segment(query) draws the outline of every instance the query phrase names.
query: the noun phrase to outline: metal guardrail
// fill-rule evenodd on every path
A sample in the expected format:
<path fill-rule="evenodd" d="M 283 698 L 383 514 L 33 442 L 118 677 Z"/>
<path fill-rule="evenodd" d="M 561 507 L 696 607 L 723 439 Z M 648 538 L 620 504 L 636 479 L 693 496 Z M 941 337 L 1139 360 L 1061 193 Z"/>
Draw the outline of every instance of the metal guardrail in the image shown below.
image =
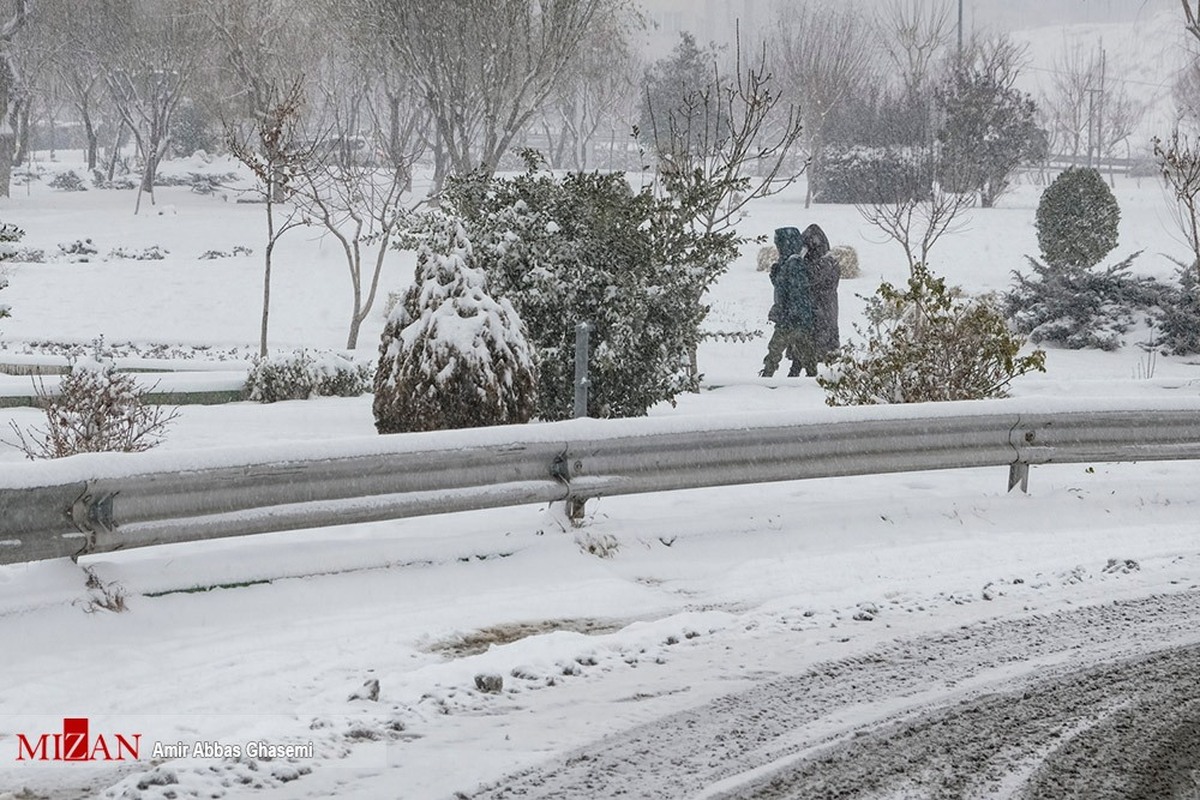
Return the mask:
<path fill-rule="evenodd" d="M 797 413 L 756 416 L 741 424 L 711 420 L 624 420 L 617 424 L 588 420 L 492 429 L 385 437 L 292 453 L 284 448 L 268 459 L 249 451 L 198 455 L 183 469 L 179 454 L 96 455 L 28 465 L 5 465 L 0 472 L 0 563 L 13 563 L 162 544 L 488 508 L 615 495 L 812 478 L 1008 465 L 1010 488 L 1027 482 L 1030 464 L 1200 459 L 1200 400 L 1196 401 L 1148 410 L 1102 406 L 1091 409 L 1038 413 L 1002 402 L 942 404 L 939 410 L 965 413 L 912 416 L 915 410 L 829 409 L 807 413 L 808 422 Z"/>

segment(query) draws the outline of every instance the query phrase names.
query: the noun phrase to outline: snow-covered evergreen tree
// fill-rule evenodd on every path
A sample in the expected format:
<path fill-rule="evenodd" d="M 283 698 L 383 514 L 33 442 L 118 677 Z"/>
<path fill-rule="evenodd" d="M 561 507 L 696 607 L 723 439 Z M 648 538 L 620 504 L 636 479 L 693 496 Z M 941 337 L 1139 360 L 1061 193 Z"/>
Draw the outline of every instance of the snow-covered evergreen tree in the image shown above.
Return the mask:
<path fill-rule="evenodd" d="M 524 320 L 540 360 L 539 418 L 564 419 L 573 412 L 574 341 L 576 323 L 591 323 L 589 417 L 639 417 L 657 402 L 672 402 L 675 396 L 696 386 L 699 378 L 691 371 L 690 356 L 702 336 L 700 327 L 707 313 L 703 292 L 735 256 L 738 240 L 733 232 L 710 232 L 693 223 L 714 189 L 697 185 L 680 194 L 660 197 L 650 189 L 632 190 L 624 174 L 573 173 L 560 178 L 530 165 L 530 170 L 515 177 L 499 179 L 479 174 L 450 182 L 442 206 L 463 216 L 478 262 L 497 294 L 511 300 Z"/>
<path fill-rule="evenodd" d="M 1054 266 L 1091 267 L 1097 264 L 1117 246 L 1120 209 L 1115 197 L 1097 169 L 1072 166 L 1062 172 L 1043 192 L 1036 213 L 1036 227 L 1039 246 L 1046 262 Z"/>
<path fill-rule="evenodd" d="M 378 432 L 387 433 L 473 427 L 528 422 L 537 408 L 537 370 L 533 352 L 525 336 L 524 326 L 510 302 L 489 296 L 485 273 L 476 267 L 472 247 L 460 222 L 449 217 L 429 217 L 433 229 L 419 248 L 415 282 L 390 316 L 383 332 L 375 381 L 374 413 Z"/>

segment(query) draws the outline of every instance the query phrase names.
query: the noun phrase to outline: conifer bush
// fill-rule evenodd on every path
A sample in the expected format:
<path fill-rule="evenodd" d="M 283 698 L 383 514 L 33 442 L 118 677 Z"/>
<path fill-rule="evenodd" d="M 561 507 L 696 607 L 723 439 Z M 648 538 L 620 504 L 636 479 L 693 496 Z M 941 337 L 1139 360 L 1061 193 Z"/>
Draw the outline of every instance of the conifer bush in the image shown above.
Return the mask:
<path fill-rule="evenodd" d="M 1200 279 L 1197 267 L 1181 265 L 1176 273 L 1176 282 L 1158 284 L 1158 306 L 1152 319 L 1157 329 L 1157 340 L 1165 353 L 1175 355 L 1187 355 L 1200 353 Z"/>
<path fill-rule="evenodd" d="M 966 400 L 1004 397 L 1013 378 L 1031 371 L 1044 371 L 1045 352 L 1038 350 L 1021 357 L 1024 340 L 1010 331 L 999 311 L 989 298 L 966 298 L 919 263 L 914 266 L 906 289 L 898 289 L 885 281 L 867 302 L 868 328 L 855 327 L 864 344 L 846 344 L 826 375 L 816 378 L 831 406 Z"/>
<path fill-rule="evenodd" d="M 1044 191 L 1036 212 L 1036 228 L 1039 246 L 1046 262 L 1055 267 L 1089 268 L 1095 266 L 1117 246 L 1120 209 L 1115 197 L 1098 170 L 1093 168 L 1071 167 L 1062 172 Z"/>
<path fill-rule="evenodd" d="M 383 331 L 374 382 L 375 396 L 373 407 L 377 430 L 380 434 L 526 423 L 537 410 L 537 366 L 522 321 L 510 302 L 489 295 L 487 275 L 477 266 L 472 246 L 462 226 L 450 217 L 427 217 L 424 243 L 418 250 L 416 281 L 390 316 Z"/>
<path fill-rule="evenodd" d="M 1054 343 L 1070 349 L 1093 348 L 1111 351 L 1123 345 L 1122 336 L 1134 325 L 1138 311 L 1158 304 L 1157 291 L 1151 279 L 1130 274 L 1131 263 L 1141 253 L 1135 253 L 1117 264 L 1102 268 L 1044 263 L 1028 257 L 1033 273 L 1029 276 L 1014 270 L 1015 286 L 1003 298 L 1005 313 L 1019 333 L 1026 334 L 1035 343 Z"/>

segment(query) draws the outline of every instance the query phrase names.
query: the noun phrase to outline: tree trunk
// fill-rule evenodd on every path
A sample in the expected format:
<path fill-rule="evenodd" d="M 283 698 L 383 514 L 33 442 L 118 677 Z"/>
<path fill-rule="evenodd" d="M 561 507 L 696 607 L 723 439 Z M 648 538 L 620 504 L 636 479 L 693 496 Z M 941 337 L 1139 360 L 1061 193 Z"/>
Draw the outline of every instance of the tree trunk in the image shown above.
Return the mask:
<path fill-rule="evenodd" d="M 264 359 L 267 355 L 268 328 L 269 320 L 271 277 L 273 249 L 275 245 L 275 240 L 272 202 L 268 195 L 267 206 L 268 230 L 268 241 L 265 249 L 264 264 L 263 299 L 260 330 L 259 357 Z"/>

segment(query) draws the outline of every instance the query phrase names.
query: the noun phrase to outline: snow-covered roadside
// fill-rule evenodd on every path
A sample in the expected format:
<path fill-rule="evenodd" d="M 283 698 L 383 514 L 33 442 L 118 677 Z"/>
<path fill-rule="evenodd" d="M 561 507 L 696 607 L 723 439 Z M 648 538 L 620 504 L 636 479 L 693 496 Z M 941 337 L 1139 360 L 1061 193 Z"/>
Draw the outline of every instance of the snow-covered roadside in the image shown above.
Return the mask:
<path fill-rule="evenodd" d="M 101 729 L 141 731 L 147 741 L 314 741 L 317 758 L 293 764 L 312 773 L 269 777 L 275 764 L 199 759 L 167 763 L 176 783 L 146 784 L 144 766 L 112 796 L 238 796 L 241 777 L 274 789 L 269 796 L 445 798 L 601 737 L 812 664 L 868 650 L 892 639 L 996 616 L 1054 610 L 1068 605 L 1172 591 L 1197 584 L 1200 556 L 1195 544 L 1198 464 L 1186 463 L 1035 467 L 1029 496 L 1004 493 L 1002 469 L 822 480 L 600 500 L 587 527 L 572 531 L 546 508 L 521 508 L 137 551 L 86 560 L 103 583 L 126 593 L 128 612 L 88 614 L 82 572 L 61 561 L 1 569 L 0 637 L 20 645 L 0 694 L 0 754 L 13 747 L 15 732 L 55 729 L 62 715 L 86 715 Z M 84 772 L 73 763 L 40 769 L 10 762 L 0 769 L 0 784 L 67 796 Z M 497 696 L 476 689 L 475 675 L 499 674 L 505 687 Z M 235 583 L 235 588 L 149 596 L 164 590 Z M 378 679 L 378 701 L 347 699 Z M 472 646 L 486 629 L 496 643 L 481 653 Z M 588 545 L 616 549 L 603 559 L 582 551 Z M 114 770 L 96 785 L 111 785 L 121 773 Z"/>

